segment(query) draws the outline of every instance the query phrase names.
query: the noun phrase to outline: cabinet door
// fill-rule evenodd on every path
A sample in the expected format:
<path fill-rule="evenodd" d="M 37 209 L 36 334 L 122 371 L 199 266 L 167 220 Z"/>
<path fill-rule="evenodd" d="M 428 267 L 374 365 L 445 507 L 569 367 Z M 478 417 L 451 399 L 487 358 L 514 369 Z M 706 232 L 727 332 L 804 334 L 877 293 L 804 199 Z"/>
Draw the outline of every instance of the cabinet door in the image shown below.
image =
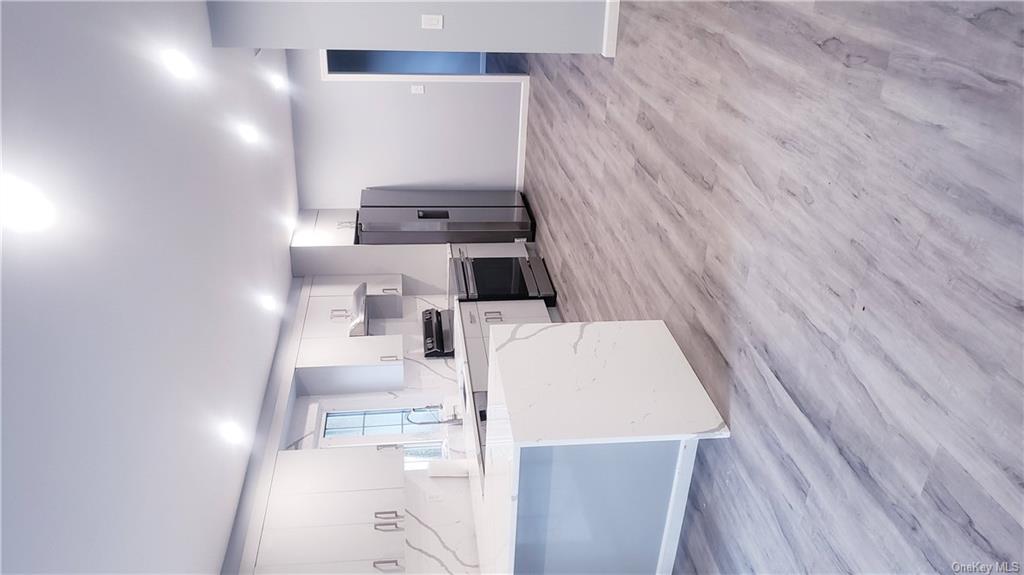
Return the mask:
<path fill-rule="evenodd" d="M 354 233 L 357 217 L 357 210 L 351 209 L 320 209 L 318 212 L 314 230 L 319 233 L 332 234 L 341 234 Z"/>
<path fill-rule="evenodd" d="M 346 246 L 355 244 L 356 210 L 303 210 L 300 214 L 291 245 L 295 247 L 320 246 Z"/>
<path fill-rule="evenodd" d="M 274 470 L 272 493 L 289 494 L 400 488 L 404 488 L 404 455 L 401 449 L 372 446 L 304 450 L 279 451 Z"/>
<path fill-rule="evenodd" d="M 360 524 L 391 521 L 403 521 L 405 517 L 405 507 L 404 488 L 389 488 L 354 491 L 331 491 L 307 493 L 275 493 L 269 501 L 265 527 L 274 528 L 324 526 L 350 524 Z"/>
<path fill-rule="evenodd" d="M 296 365 L 297 368 L 316 367 L 369 366 L 401 365 L 403 357 L 403 337 L 399 335 L 388 335 L 384 336 L 301 338 Z"/>
<path fill-rule="evenodd" d="M 351 295 L 359 283 L 367 283 L 367 296 L 396 295 L 401 296 L 403 292 L 403 274 L 369 274 L 367 275 L 319 275 L 314 277 L 311 290 L 311 296 L 342 296 Z"/>
<path fill-rule="evenodd" d="M 350 328 L 355 312 L 355 300 L 351 293 L 344 296 L 324 296 L 310 297 L 308 305 L 302 334 L 302 338 L 331 337 L 348 337 Z"/>
<path fill-rule="evenodd" d="M 268 506 L 257 555 L 257 570 L 287 572 L 293 569 L 303 570 L 310 564 L 362 562 L 372 568 L 374 561 L 396 572 L 404 557 L 404 455 L 401 449 L 364 447 L 286 451 L 279 452 L 275 465 Z"/>

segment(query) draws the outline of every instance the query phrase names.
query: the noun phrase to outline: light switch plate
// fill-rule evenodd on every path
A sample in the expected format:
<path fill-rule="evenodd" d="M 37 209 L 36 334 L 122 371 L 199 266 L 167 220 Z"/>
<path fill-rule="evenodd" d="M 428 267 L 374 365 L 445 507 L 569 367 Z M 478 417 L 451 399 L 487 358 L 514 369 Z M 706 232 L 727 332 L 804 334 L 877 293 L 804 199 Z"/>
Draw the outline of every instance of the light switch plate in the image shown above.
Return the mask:
<path fill-rule="evenodd" d="M 421 28 L 426 29 L 439 30 L 443 29 L 443 15 L 435 14 L 436 15 L 424 14 L 421 17 Z"/>
<path fill-rule="evenodd" d="M 411 85 L 411 94 L 417 95 L 421 95 L 425 93 L 425 87 L 422 85 Z"/>

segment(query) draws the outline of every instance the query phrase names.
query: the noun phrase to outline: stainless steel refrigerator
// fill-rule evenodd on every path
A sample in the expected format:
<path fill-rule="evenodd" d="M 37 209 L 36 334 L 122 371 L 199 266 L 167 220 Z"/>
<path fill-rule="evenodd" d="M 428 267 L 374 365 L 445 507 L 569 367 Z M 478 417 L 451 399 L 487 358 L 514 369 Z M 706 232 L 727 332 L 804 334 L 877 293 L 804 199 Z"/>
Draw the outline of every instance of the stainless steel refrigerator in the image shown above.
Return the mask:
<path fill-rule="evenodd" d="M 517 191 L 465 190 L 418 190 L 369 188 L 362 191 L 356 229 L 357 242 L 363 244 L 487 243 L 510 242 L 518 240 L 535 241 L 535 227 L 532 215 L 523 195 Z"/>

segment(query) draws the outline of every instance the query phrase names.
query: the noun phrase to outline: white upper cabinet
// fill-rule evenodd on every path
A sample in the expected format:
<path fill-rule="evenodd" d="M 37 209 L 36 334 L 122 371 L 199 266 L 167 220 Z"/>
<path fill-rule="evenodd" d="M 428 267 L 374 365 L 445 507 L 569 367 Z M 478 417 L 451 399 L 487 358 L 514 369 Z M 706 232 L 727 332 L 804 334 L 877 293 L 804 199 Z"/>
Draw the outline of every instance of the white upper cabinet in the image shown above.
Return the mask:
<path fill-rule="evenodd" d="M 348 337 L 354 316 L 357 312 L 353 294 L 341 296 L 326 296 L 310 297 L 302 334 L 302 338 L 339 337 Z"/>
<path fill-rule="evenodd" d="M 373 392 L 398 390 L 404 387 L 403 337 L 399 335 L 343 337 L 314 337 L 301 339 L 296 364 L 296 389 L 299 396 Z"/>
<path fill-rule="evenodd" d="M 394 295 L 401 296 L 403 292 L 403 274 L 368 274 L 366 275 L 319 275 L 314 277 L 311 290 L 311 296 L 334 296 L 351 295 L 358 284 L 365 282 L 367 286 L 367 296 L 377 296 Z"/>
<path fill-rule="evenodd" d="M 291 245 L 295 247 L 316 246 L 346 246 L 355 244 L 355 230 L 357 218 L 357 209 L 331 209 L 329 210 L 304 210 L 300 211 L 295 231 L 293 235 Z"/>
<path fill-rule="evenodd" d="M 388 335 L 386 336 L 305 338 L 300 341 L 296 368 L 325 367 L 353 367 L 395 364 L 401 365 L 403 357 L 403 340 L 401 335 Z"/>

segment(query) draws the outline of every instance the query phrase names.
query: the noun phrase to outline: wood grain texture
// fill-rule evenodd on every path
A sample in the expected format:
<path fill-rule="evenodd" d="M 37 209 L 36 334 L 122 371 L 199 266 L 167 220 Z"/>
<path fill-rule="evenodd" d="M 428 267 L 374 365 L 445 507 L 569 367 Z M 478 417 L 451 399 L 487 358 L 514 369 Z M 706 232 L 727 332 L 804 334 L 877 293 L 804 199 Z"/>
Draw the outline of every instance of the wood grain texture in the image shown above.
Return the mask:
<path fill-rule="evenodd" d="M 572 55 L 501 56 L 493 64 L 528 71 L 532 78 L 525 188 L 539 219 L 539 239 L 559 291 L 559 307 L 567 321 L 663 318 L 732 428 L 733 439 L 701 443 L 677 564 L 678 572 L 949 572 L 953 562 L 1021 561 L 1024 542 L 1024 391 L 1022 358 L 1024 222 L 1022 211 L 1022 59 L 1024 12 L 1021 4 L 841 3 L 637 3 L 622 4 L 617 59 Z"/>

